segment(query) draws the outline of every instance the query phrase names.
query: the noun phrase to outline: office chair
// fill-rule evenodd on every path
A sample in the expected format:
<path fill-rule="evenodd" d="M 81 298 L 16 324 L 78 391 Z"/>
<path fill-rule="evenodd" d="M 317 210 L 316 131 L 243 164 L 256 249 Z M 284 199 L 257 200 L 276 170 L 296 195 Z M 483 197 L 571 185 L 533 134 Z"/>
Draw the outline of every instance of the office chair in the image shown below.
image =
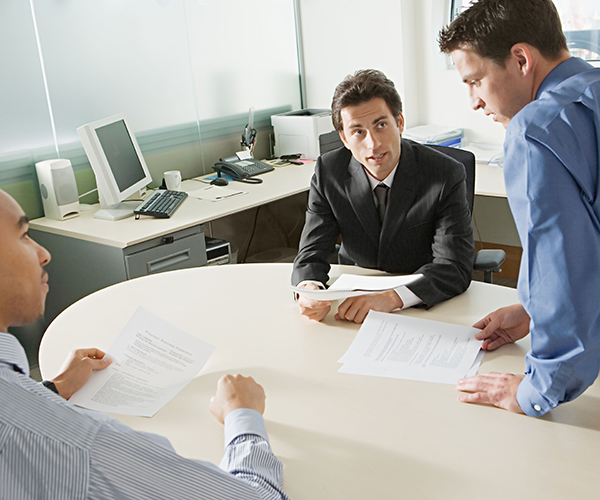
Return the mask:
<path fill-rule="evenodd" d="M 436 145 L 426 145 L 462 163 L 465 168 L 466 173 L 467 195 L 468 205 L 472 216 L 473 210 L 475 183 L 476 162 L 475 155 L 471 152 L 466 150 Z M 506 254 L 504 250 L 498 249 L 483 249 L 476 253 L 474 264 L 474 271 L 484 271 L 484 281 L 488 283 L 492 283 L 492 273 L 501 271 L 500 267 L 506 258 Z"/>
<path fill-rule="evenodd" d="M 460 149 L 436 145 L 426 145 L 462 163 L 466 172 L 467 196 L 470 213 L 473 214 L 475 183 L 476 161 L 475 156 L 472 152 Z M 477 252 L 474 262 L 474 271 L 484 271 L 484 281 L 488 283 L 492 283 L 492 276 L 494 272 L 501 272 L 500 267 L 506 258 L 506 254 L 504 250 L 498 249 L 484 249 Z M 343 146 L 342 142 L 337 131 L 333 131 L 319 136 L 320 150 L 321 155 L 325 153 Z M 339 245 L 336 245 L 336 249 L 339 250 Z"/>

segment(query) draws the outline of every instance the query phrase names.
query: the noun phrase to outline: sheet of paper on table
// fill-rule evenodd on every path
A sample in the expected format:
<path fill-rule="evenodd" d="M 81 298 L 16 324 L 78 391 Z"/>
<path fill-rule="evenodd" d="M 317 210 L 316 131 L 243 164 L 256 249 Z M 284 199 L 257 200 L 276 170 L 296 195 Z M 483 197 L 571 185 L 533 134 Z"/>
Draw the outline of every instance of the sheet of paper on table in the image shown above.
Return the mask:
<path fill-rule="evenodd" d="M 101 412 L 140 416 L 153 416 L 197 375 L 209 359 L 215 347 L 177 328 L 141 307 L 139 307 L 106 354 L 114 361 L 107 369 L 94 372 L 87 383 L 69 399 L 76 405 Z"/>
<path fill-rule="evenodd" d="M 423 275 L 419 274 L 402 276 L 367 276 L 347 274 L 343 274 L 326 290 L 313 290 L 292 286 L 288 287 L 294 291 L 313 300 L 326 301 L 335 300 L 379 292 L 391 289 L 414 282 Z"/>
<path fill-rule="evenodd" d="M 243 195 L 249 192 L 237 189 L 233 189 L 228 187 L 209 185 L 209 186 L 196 190 L 187 192 L 190 197 L 197 198 L 208 201 L 216 202 Z"/>
<path fill-rule="evenodd" d="M 473 337 L 479 330 L 474 328 L 394 314 L 370 311 L 349 349 L 339 361 L 345 364 L 340 368 L 339 373 L 366 375 L 453 384 L 459 379 L 476 373 L 483 356 L 479 355 L 481 343 Z"/>

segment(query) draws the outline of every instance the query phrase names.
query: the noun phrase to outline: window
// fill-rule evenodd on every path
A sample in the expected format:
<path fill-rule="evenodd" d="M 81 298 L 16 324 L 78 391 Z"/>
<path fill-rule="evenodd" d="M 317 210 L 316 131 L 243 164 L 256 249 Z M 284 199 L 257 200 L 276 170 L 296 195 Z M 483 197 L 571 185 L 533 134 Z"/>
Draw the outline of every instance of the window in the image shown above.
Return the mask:
<path fill-rule="evenodd" d="M 596 0 L 554 0 L 561 19 L 569 50 L 573 56 L 576 56 L 588 61 L 600 61 L 600 2 Z M 451 19 L 453 19 L 471 4 L 471 0 L 451 0 Z"/>

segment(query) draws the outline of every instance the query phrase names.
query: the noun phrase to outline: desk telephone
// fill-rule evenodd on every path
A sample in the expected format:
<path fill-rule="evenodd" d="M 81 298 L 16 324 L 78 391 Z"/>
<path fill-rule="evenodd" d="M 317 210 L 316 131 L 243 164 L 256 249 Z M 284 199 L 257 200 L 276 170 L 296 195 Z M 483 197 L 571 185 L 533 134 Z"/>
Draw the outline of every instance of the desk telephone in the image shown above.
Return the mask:
<path fill-rule="evenodd" d="M 214 165 L 213 169 L 217 172 L 219 177 L 223 174 L 229 175 L 233 179 L 241 182 L 250 183 L 261 183 L 262 179 L 251 178 L 251 177 L 274 170 L 274 167 L 266 163 L 254 159 L 250 157 L 249 153 L 245 152 L 241 152 L 234 155 L 223 158 Z"/>

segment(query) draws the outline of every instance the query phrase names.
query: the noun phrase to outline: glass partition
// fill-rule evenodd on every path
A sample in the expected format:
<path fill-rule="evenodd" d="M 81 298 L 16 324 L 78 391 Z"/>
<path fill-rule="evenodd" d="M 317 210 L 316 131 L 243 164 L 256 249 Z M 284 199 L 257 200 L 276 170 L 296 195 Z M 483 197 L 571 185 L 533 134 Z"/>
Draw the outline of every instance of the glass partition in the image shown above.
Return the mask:
<path fill-rule="evenodd" d="M 80 193 L 93 188 L 93 179 L 76 131 L 81 125 L 119 113 L 126 113 L 156 182 L 164 170 L 179 168 L 185 177 L 209 171 L 214 154 L 225 154 L 221 149 L 237 145 L 250 107 L 254 107 L 259 128 L 270 126 L 270 114 L 300 107 L 300 98 L 293 0 L 3 0 L 0 4 L 0 25 L 2 41 L 0 55 L 4 78 L 0 79 L 0 92 L 3 118 L 0 130 L 0 187 L 13 181 L 1 173 L 7 170 L 5 159 L 10 157 L 11 167 L 28 165 L 28 196 L 40 206 L 33 165 L 38 160 L 60 157 L 70 159 L 75 169 Z M 210 165 L 204 165 L 204 152 L 208 148 Z M 34 218 L 42 213 L 30 213 Z"/>
<path fill-rule="evenodd" d="M 119 113 L 125 113 L 134 131 L 151 130 L 196 121 L 193 87 L 186 33 L 183 1 L 160 2 L 144 0 L 110 1 L 84 0 L 34 0 L 40 39 L 42 44 L 50 95 L 54 112 L 59 144 L 79 140 L 75 129 L 84 124 Z"/>
<path fill-rule="evenodd" d="M 0 78 L 0 107 L 2 118 L 0 122 L 0 155 L 11 153 L 41 146 L 50 146 L 53 152 L 53 137 L 49 112 L 47 106 L 42 74 L 29 2 L 21 0 L 3 0 L 0 4 L 0 60 L 2 67 L 2 78 Z"/>
<path fill-rule="evenodd" d="M 294 110 L 300 107 L 298 67 L 293 0 L 205 0 L 187 3 L 192 66 L 194 72 L 200 120 L 246 112 L 253 106 L 258 110 L 290 105 Z"/>

